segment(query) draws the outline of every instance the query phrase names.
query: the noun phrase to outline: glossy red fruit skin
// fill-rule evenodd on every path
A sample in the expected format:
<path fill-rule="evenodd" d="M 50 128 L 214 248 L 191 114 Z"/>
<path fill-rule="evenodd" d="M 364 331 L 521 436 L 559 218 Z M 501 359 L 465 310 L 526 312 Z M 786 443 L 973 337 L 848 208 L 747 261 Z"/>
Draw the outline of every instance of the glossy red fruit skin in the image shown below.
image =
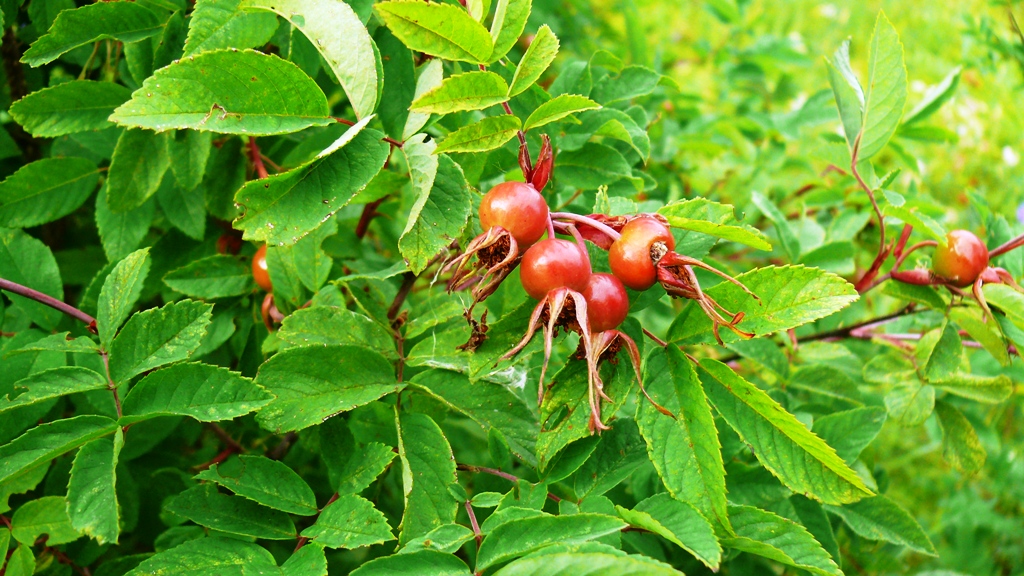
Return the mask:
<path fill-rule="evenodd" d="M 549 214 L 549 209 L 543 197 L 532 185 L 521 182 L 503 182 L 494 187 L 483 197 L 479 211 L 481 226 L 485 230 L 495 226 L 501 226 L 514 237 L 520 250 L 524 250 L 538 241 L 546 231 Z"/>
<path fill-rule="evenodd" d="M 654 218 L 641 216 L 630 221 L 622 228 L 620 238 L 614 242 L 609 250 L 609 264 L 614 275 L 626 286 L 635 290 L 645 290 L 654 285 L 657 276 L 655 266 L 650 255 L 651 246 L 656 242 L 663 242 L 669 250 L 675 249 L 675 241 L 668 227 Z"/>
<path fill-rule="evenodd" d="M 591 275 L 591 268 L 588 256 L 575 243 L 561 239 L 545 239 L 531 246 L 523 256 L 520 266 L 520 278 L 524 289 L 534 300 L 541 300 L 553 289 L 564 287 L 581 293 L 586 287 Z"/>
<path fill-rule="evenodd" d="M 615 329 L 623 322 L 628 314 L 629 308 L 628 295 L 624 286 L 618 278 L 611 274 L 598 273 L 592 274 L 583 293 L 588 305 L 588 314 L 591 332 L 595 333 Z"/>
<path fill-rule="evenodd" d="M 266 245 L 259 247 L 252 260 L 252 271 L 254 279 L 258 286 L 267 292 L 272 292 L 272 286 L 268 271 L 266 259 Z"/>
<path fill-rule="evenodd" d="M 932 259 L 932 270 L 935 275 L 958 287 L 964 287 L 972 285 L 989 265 L 989 255 L 987 247 L 975 234 L 965 230 L 955 230 L 948 233 L 944 242 L 937 246 Z"/>

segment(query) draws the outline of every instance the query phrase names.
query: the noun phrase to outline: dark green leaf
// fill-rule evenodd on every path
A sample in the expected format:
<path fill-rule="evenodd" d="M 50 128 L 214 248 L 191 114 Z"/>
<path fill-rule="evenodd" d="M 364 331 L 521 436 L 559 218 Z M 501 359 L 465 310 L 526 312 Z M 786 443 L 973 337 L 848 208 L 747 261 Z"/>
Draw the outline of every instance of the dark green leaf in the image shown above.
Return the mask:
<path fill-rule="evenodd" d="M 46 34 L 35 41 L 22 57 L 21 61 L 35 67 L 51 62 L 70 50 L 102 39 L 111 39 L 126 43 L 133 42 L 158 34 L 162 28 L 158 16 L 141 4 L 116 2 L 90 4 L 71 10 L 62 11 L 58 16 Z"/>
<path fill-rule="evenodd" d="M 371 502 L 355 494 L 347 494 L 341 496 L 323 510 L 313 525 L 303 531 L 302 535 L 327 548 L 336 548 L 353 549 L 389 541 L 394 539 L 385 516 L 373 506 Z"/>
<path fill-rule="evenodd" d="M 19 407 L 26 406 L 71 394 L 107 388 L 107 382 L 104 376 L 88 368 L 75 366 L 67 366 L 37 372 L 19 380 L 13 384 L 15 393 L 20 392 L 16 395 L 8 394 L 0 398 L 0 415 Z"/>
<path fill-rule="evenodd" d="M 40 464 L 47 463 L 52 459 L 95 439 L 113 433 L 117 426 L 115 421 L 107 417 L 94 415 L 82 415 L 40 425 L 30 430 L 4 446 L 0 446 L 0 483 L 4 483 L 19 473 Z"/>
<path fill-rule="evenodd" d="M 105 129 L 113 125 L 107 120 L 113 110 L 129 99 L 131 92 L 128 88 L 112 82 L 103 82 L 88 80 L 75 80 L 34 92 L 12 104 L 10 111 L 11 116 L 33 136 L 49 138 L 80 132 Z"/>
<path fill-rule="evenodd" d="M 879 495 L 839 507 L 833 506 L 825 506 L 829 512 L 838 516 L 859 536 L 872 540 L 880 540 L 908 547 L 920 553 L 934 556 L 937 555 L 935 548 L 924 531 L 915 519 L 900 506 L 885 496 Z"/>
<path fill-rule="evenodd" d="M 887 414 L 886 410 L 880 407 L 873 406 L 852 409 L 847 411 L 833 413 L 814 420 L 812 431 L 819 436 L 830 446 L 834 448 L 839 456 L 848 463 L 855 461 L 863 450 L 872 442 L 881 430 L 885 422 Z"/>
<path fill-rule="evenodd" d="M 350 576 L 419 576 L 427 573 L 433 576 L 472 576 L 472 573 L 463 561 L 452 554 L 433 550 L 420 550 L 412 553 L 380 557 L 364 564 L 352 572 Z"/>
<path fill-rule="evenodd" d="M 201 52 L 226 48 L 246 49 L 263 46 L 271 39 L 278 26 L 277 18 L 273 13 L 245 11 L 239 9 L 242 0 L 197 0 L 194 11 L 190 14 L 188 35 L 184 47 L 184 56 L 189 56 Z"/>
<path fill-rule="evenodd" d="M 97 320 L 97 326 L 101 341 L 105 346 L 109 346 L 120 327 L 128 317 L 140 296 L 151 265 L 148 247 L 132 253 L 116 264 L 105 280 L 99 294 Z"/>
<path fill-rule="evenodd" d="M 62 496 L 47 496 L 27 503 L 19 507 L 11 519 L 11 531 L 14 539 L 27 546 L 31 546 L 43 534 L 47 535 L 47 543 L 54 546 L 71 542 L 82 536 L 71 524 L 67 509 L 67 504 Z"/>
<path fill-rule="evenodd" d="M 120 383 L 146 371 L 167 364 L 188 359 L 200 343 L 212 318 L 212 305 L 189 300 L 183 300 L 138 313 L 131 317 L 110 345 L 110 373 L 115 382 Z"/>
<path fill-rule="evenodd" d="M 758 555 L 823 576 L 842 576 L 842 572 L 829 555 L 807 530 L 803 526 L 769 512 L 748 506 L 730 506 L 730 520 L 738 536 L 722 540 L 725 545 L 747 552 Z"/>
<path fill-rule="evenodd" d="M 0 228 L 0 277 L 36 290 L 59 300 L 63 299 L 63 288 L 57 263 L 50 249 L 44 243 L 21 230 Z M 6 292 L 12 303 L 25 312 L 34 323 L 46 329 L 54 329 L 62 317 L 61 312 L 32 299 Z"/>
<path fill-rule="evenodd" d="M 190 297 L 204 299 L 215 299 L 243 295 L 251 292 L 255 289 L 251 268 L 233 255 L 219 254 L 195 260 L 183 267 L 172 271 L 164 276 L 163 281 L 169 287 Z"/>
<path fill-rule="evenodd" d="M 117 544 L 120 528 L 120 511 L 115 490 L 118 457 L 124 442 L 122 430 L 116 430 L 114 436 L 99 438 L 82 446 L 75 457 L 71 470 L 67 491 L 67 512 L 72 527 L 79 532 L 93 538 L 100 544 L 112 543 Z"/>
<path fill-rule="evenodd" d="M 405 499 L 405 505 L 399 540 L 401 545 L 421 536 L 442 525 L 454 522 L 459 503 L 448 492 L 448 486 L 456 481 L 455 462 L 449 443 L 436 423 L 426 414 L 402 413 L 395 418 L 399 429 L 399 454 L 403 468 L 402 475 Z"/>
<path fill-rule="evenodd" d="M 231 496 L 219 493 L 213 484 L 201 484 L 177 495 L 165 506 L 167 510 L 208 528 L 237 535 L 273 540 L 290 540 L 296 537 L 295 527 L 286 513 L 262 506 L 240 496 Z"/>
<path fill-rule="evenodd" d="M 619 518 L 598 514 L 579 514 L 560 516 L 544 515 L 513 520 L 500 525 L 489 532 L 480 547 L 477 557 L 476 569 L 481 570 L 500 562 L 504 562 L 554 543 L 569 544 L 584 542 L 620 531 L 626 525 Z"/>
<path fill-rule="evenodd" d="M 393 338 L 384 327 L 367 317 L 347 309 L 330 306 L 311 306 L 296 311 L 285 318 L 277 337 L 295 346 L 352 345 L 371 349 L 389 358 L 397 358 Z"/>
<path fill-rule="evenodd" d="M 616 507 L 620 515 L 633 526 L 648 530 L 665 538 L 693 555 L 710 569 L 716 572 L 721 561 L 722 550 L 711 524 L 691 505 L 674 499 L 670 495 L 663 493 L 646 499 L 637 504 L 633 510 L 628 510 L 620 506 Z"/>
<path fill-rule="evenodd" d="M 214 466 L 199 473 L 195 479 L 213 482 L 230 490 L 236 494 L 271 508 L 294 514 L 307 516 L 316 514 L 318 510 L 313 492 L 302 478 L 285 464 L 262 456 L 242 455 Z"/>
<path fill-rule="evenodd" d="M 125 130 L 119 139 L 111 161 L 106 188 L 106 199 L 111 212 L 122 213 L 141 207 L 157 190 L 170 164 L 165 142 L 166 136 L 146 130 Z"/>
<path fill-rule="evenodd" d="M 224 368 L 198 363 L 186 363 L 166 368 L 149 374 L 135 385 L 124 400 L 122 424 L 168 415 L 188 416 L 206 422 L 231 419 L 251 412 L 271 402 L 273 396 L 250 380 Z"/>
<path fill-rule="evenodd" d="M 148 558 L 124 576 L 208 576 L 212 574 L 234 575 L 243 576 L 250 574 L 271 574 L 278 573 L 278 568 L 271 553 L 259 545 L 239 539 L 220 536 L 211 536 L 185 542 L 175 547 L 160 552 Z"/>

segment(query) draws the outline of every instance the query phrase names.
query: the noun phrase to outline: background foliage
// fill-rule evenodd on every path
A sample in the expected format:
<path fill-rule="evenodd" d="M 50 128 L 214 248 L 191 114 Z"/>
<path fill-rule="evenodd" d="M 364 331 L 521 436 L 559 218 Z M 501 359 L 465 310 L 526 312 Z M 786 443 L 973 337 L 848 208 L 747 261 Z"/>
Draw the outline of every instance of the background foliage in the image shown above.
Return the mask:
<path fill-rule="evenodd" d="M 849 37 L 852 72 L 868 87 L 875 44 L 896 87 L 879 106 L 892 127 L 860 169 L 885 206 L 890 239 L 913 222 L 916 242 L 957 227 L 973 230 L 992 247 L 1024 232 L 1019 97 L 1024 71 L 1024 42 L 1005 2 L 821 2 L 574 0 L 522 0 L 459 3 L 221 0 L 152 0 L 78 5 L 70 0 L 4 0 L 0 210 L 0 276 L 75 306 L 69 315 L 6 290 L 0 298 L 0 560 L 5 574 L 377 574 L 547 574 L 678 573 L 1016 574 L 1024 571 L 1021 399 L 1024 298 L 1001 285 L 985 287 L 998 321 L 984 322 L 979 306 L 936 289 L 887 282 L 857 297 L 853 286 L 879 250 L 878 227 L 868 199 L 850 174 L 850 153 L 826 64 Z M 724 331 L 720 347 L 698 307 L 656 289 L 635 297 L 627 331 L 644 348 L 644 381 L 654 398 L 681 417 L 673 421 L 636 398 L 628 361 L 604 367 L 611 430 L 598 437 L 585 431 L 586 369 L 571 357 L 576 336 L 557 339 L 551 389 L 539 411 L 534 399 L 541 363 L 539 341 L 511 362 L 494 363 L 521 338 L 531 308 L 514 275 L 486 303 L 490 338 L 473 353 L 457 350 L 471 334 L 462 314 L 470 296 L 435 283 L 444 251 L 477 235 L 479 193 L 518 174 L 516 130 L 523 125 L 535 154 L 543 132 L 555 139 L 555 173 L 545 193 L 550 205 L 579 214 L 661 212 L 676 227 L 678 250 L 740 278 L 768 307 L 701 271 L 701 284 L 761 338 L 745 342 Z M 248 259 L 265 243 L 277 323 L 252 279 Z M 1024 258 L 1020 249 L 995 261 L 1021 281 Z M 422 32 L 442 21 L 451 40 Z M 929 263 L 922 250 L 903 269 Z M 643 338 L 641 325 L 671 345 Z M 510 24 L 487 28 L 502 13 Z"/>

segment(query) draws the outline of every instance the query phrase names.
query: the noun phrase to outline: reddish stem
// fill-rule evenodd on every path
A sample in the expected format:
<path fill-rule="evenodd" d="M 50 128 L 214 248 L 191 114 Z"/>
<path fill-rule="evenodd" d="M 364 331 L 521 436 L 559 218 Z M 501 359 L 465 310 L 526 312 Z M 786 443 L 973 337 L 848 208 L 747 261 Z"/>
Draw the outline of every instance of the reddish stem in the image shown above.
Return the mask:
<path fill-rule="evenodd" d="M 478 549 L 482 541 L 482 536 L 479 525 L 470 501 L 466 500 L 464 504 L 473 530 Z"/>
<path fill-rule="evenodd" d="M 356 227 L 355 232 L 356 237 L 362 239 L 366 235 L 369 226 L 372 220 L 377 214 L 376 209 L 386 200 L 388 196 L 384 197 L 369 203 L 365 205 L 362 213 Z"/>
<path fill-rule="evenodd" d="M 886 235 L 884 217 L 880 209 L 872 189 L 865 182 L 857 169 L 860 141 L 859 136 L 854 145 L 851 161 L 851 172 L 862 189 L 867 193 L 878 220 L 880 239 L 878 253 L 870 268 L 856 284 L 855 287 L 859 293 L 863 293 L 876 277 L 884 262 L 889 255 L 891 249 L 886 244 Z"/>
<path fill-rule="evenodd" d="M 249 136 L 248 140 L 249 154 L 258 178 L 262 179 L 267 178 L 269 174 L 263 162 L 258 145 L 254 136 Z"/>
<path fill-rule="evenodd" d="M 22 285 L 0 278 L 0 290 L 4 290 L 33 300 L 48 306 L 83 322 L 92 333 L 97 333 L 96 326 L 96 319 L 82 311 L 50 296 Z"/>
<path fill-rule="evenodd" d="M 1024 245 L 1024 234 L 1017 237 L 990 251 L 989 254 L 990 259 L 1001 255 Z"/>

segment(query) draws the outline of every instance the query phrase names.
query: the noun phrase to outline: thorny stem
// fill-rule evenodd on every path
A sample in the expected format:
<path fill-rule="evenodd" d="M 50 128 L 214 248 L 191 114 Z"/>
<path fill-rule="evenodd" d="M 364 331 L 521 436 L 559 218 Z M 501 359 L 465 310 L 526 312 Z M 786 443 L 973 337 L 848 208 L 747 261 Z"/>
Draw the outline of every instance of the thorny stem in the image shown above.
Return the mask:
<path fill-rule="evenodd" d="M 5 290 L 36 301 L 55 309 L 74 318 L 79 320 L 87 325 L 87 329 L 94 334 L 96 333 L 96 319 L 82 311 L 78 309 L 52 297 L 22 285 L 0 278 L 0 290 Z"/>
<path fill-rule="evenodd" d="M 254 136 L 249 136 L 248 139 L 249 154 L 258 178 L 262 179 L 267 178 L 269 174 L 263 162 L 258 145 Z"/>
<path fill-rule="evenodd" d="M 551 219 L 569 220 L 592 227 L 606 234 L 614 240 L 618 240 L 621 234 L 610 227 L 590 217 L 566 212 L 554 212 L 549 214 Z"/>
<path fill-rule="evenodd" d="M 990 251 L 989 254 L 990 259 L 994 258 L 1019 247 L 1024 246 L 1024 234 L 1017 237 Z"/>
<path fill-rule="evenodd" d="M 860 293 L 865 292 L 864 288 L 869 285 L 876 275 L 890 252 L 890 248 L 886 243 L 886 235 L 884 218 L 873 192 L 860 175 L 857 166 L 860 144 L 859 136 L 853 148 L 851 163 L 851 173 L 863 190 L 867 193 L 878 220 L 880 237 L 878 253 L 870 268 L 856 284 L 856 288 Z"/>

